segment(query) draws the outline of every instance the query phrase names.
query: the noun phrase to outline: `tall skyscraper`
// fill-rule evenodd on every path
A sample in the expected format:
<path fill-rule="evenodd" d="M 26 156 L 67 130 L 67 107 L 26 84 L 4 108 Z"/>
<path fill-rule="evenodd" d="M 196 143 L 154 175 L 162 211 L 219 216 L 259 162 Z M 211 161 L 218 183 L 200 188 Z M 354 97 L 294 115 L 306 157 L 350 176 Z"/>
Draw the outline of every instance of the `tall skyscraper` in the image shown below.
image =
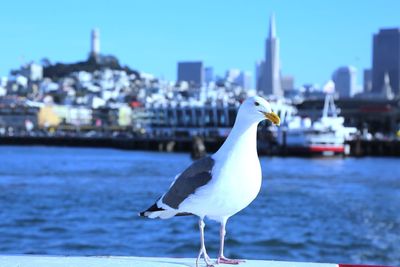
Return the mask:
<path fill-rule="evenodd" d="M 390 82 L 390 86 L 393 92 L 393 94 L 399 96 L 400 94 L 400 28 L 393 28 L 391 29 L 381 29 L 378 33 L 374 35 L 373 40 L 373 51 L 372 74 L 372 91 L 376 93 L 383 93 L 383 89 L 385 84 L 385 75 L 389 76 L 386 81 L 389 80 Z"/>
<path fill-rule="evenodd" d="M 90 56 L 95 57 L 99 56 L 100 54 L 100 33 L 98 28 L 93 28 L 91 32 L 91 49 Z"/>
<path fill-rule="evenodd" d="M 344 98 L 348 98 L 353 96 L 357 91 L 357 83 L 356 78 L 357 72 L 356 68 L 355 68 L 351 66 L 344 66 L 346 67 L 341 67 L 336 70 L 332 75 L 332 79 L 335 85 L 335 90 L 339 95 L 339 97 Z"/>
<path fill-rule="evenodd" d="M 188 82 L 192 87 L 196 87 L 198 88 L 202 86 L 204 81 L 204 73 L 203 62 L 199 61 L 197 62 L 178 62 L 178 80 L 179 82 L 184 81 Z"/>
<path fill-rule="evenodd" d="M 266 41 L 265 52 L 265 59 L 264 64 L 261 64 L 262 68 L 261 76 L 259 80 L 260 84 L 256 87 L 266 95 L 270 95 L 283 96 L 283 91 L 281 85 L 280 65 L 279 52 L 279 40 L 276 34 L 275 18 L 273 14 L 270 18 L 270 24 L 269 35 Z"/>

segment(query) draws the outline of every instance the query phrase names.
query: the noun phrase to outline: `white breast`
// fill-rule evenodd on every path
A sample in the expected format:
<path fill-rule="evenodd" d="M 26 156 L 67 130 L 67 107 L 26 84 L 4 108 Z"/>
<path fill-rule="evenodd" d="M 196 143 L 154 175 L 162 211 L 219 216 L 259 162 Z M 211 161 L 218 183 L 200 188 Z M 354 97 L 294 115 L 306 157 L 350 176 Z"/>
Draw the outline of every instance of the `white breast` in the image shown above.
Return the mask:
<path fill-rule="evenodd" d="M 253 156 L 249 154 L 247 157 L 237 156 L 233 156 L 226 161 L 223 165 L 219 166 L 217 165 L 214 172 L 217 179 L 214 191 L 213 211 L 210 211 L 208 215 L 211 216 L 218 215 L 213 212 L 214 211 L 220 214 L 222 209 L 226 216 L 231 216 L 248 206 L 256 197 L 260 191 L 261 183 L 261 169 L 257 155 Z"/>
<path fill-rule="evenodd" d="M 254 160 L 249 160 L 232 158 L 220 166 L 216 165 L 213 174 L 213 181 L 198 190 L 181 204 L 179 210 L 186 212 L 190 212 L 200 216 L 207 216 L 214 219 L 219 220 L 224 217 L 230 217 L 246 207 L 255 199 L 259 192 L 261 187 L 261 170 L 258 158 Z"/>
<path fill-rule="evenodd" d="M 216 161 L 212 171 L 212 178 L 210 182 L 201 188 L 197 189 L 195 193 L 183 201 L 179 207 L 179 211 L 192 213 L 202 217 L 207 216 L 216 220 L 220 220 L 231 216 L 248 206 L 255 198 L 260 191 L 261 183 L 261 169 L 256 148 L 256 142 L 257 122 L 247 127 L 235 127 L 219 151 L 211 157 Z"/>

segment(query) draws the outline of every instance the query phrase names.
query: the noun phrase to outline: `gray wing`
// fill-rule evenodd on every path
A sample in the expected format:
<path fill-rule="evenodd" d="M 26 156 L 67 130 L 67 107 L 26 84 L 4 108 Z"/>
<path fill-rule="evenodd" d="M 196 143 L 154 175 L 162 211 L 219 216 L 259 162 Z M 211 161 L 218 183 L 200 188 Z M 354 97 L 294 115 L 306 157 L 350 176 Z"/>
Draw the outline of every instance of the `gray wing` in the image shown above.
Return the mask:
<path fill-rule="evenodd" d="M 175 181 L 172 185 L 167 193 L 162 197 L 162 202 L 171 207 L 178 210 L 179 205 L 189 196 L 195 192 L 198 188 L 205 185 L 211 180 L 212 176 L 211 172 L 215 162 L 211 157 L 205 157 L 196 161 L 183 172 Z"/>

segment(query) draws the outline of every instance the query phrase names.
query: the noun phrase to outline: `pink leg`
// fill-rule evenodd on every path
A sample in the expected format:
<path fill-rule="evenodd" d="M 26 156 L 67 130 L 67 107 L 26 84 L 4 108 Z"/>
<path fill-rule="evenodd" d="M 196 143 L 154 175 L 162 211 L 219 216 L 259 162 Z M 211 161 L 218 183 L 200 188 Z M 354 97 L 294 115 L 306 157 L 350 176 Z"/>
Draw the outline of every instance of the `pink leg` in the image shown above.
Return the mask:
<path fill-rule="evenodd" d="M 246 260 L 234 259 L 230 259 L 223 256 L 219 256 L 217 260 L 217 264 L 226 264 L 237 265 L 241 263 L 244 263 L 245 261 Z"/>
<path fill-rule="evenodd" d="M 226 233 L 226 232 L 225 228 L 227 219 L 226 219 L 221 222 L 220 235 L 220 248 L 219 255 L 217 260 L 217 264 L 231 264 L 236 265 L 240 263 L 245 262 L 245 260 L 231 259 L 226 258 L 224 255 L 224 240 Z"/>

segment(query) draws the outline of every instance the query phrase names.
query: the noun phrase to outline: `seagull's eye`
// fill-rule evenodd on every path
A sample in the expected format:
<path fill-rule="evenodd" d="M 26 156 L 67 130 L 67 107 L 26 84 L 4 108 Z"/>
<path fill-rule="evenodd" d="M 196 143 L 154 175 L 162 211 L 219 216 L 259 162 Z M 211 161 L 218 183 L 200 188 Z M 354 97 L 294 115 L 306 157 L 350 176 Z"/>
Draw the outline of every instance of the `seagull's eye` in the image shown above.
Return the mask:
<path fill-rule="evenodd" d="M 256 106 L 259 106 L 260 105 L 259 102 L 254 102 L 255 107 Z"/>

